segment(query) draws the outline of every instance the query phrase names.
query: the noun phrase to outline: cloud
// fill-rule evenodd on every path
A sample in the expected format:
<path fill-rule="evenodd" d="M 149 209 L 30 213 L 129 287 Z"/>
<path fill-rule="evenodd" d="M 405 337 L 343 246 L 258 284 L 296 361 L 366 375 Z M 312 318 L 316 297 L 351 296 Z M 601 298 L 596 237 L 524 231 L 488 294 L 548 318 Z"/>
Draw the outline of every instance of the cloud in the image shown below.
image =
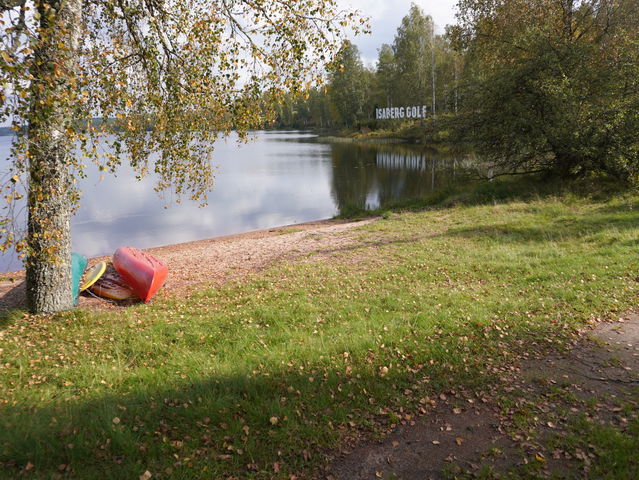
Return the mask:
<path fill-rule="evenodd" d="M 89 172 L 91 180 L 87 179 L 81 186 L 85 193 L 79 213 L 72 221 L 73 245 L 75 250 L 91 257 L 112 253 L 118 246 L 127 245 L 146 248 L 243 232 L 332 217 L 338 212 L 331 196 L 331 178 L 330 147 L 324 144 L 286 142 L 287 138 L 303 138 L 308 135 L 297 133 L 278 134 L 260 132 L 251 143 L 239 145 L 233 140 L 218 139 L 213 163 L 220 166 L 213 191 L 209 195 L 209 206 L 200 209 L 197 203 L 186 200 L 179 204 L 171 204 L 167 210 L 153 189 L 154 181 L 150 177 L 138 183 L 128 167 L 122 167 L 118 179 L 107 175 L 102 182 L 95 182 L 97 171 Z"/>

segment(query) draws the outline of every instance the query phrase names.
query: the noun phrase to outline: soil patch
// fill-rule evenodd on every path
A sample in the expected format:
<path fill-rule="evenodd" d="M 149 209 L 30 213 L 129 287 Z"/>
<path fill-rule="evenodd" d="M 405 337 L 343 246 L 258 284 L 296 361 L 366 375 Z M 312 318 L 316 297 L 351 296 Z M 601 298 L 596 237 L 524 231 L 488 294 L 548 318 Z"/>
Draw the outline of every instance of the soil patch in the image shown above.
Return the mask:
<path fill-rule="evenodd" d="M 572 419 L 588 411 L 589 420 L 597 424 L 609 425 L 623 432 L 629 421 L 621 406 L 634 405 L 634 416 L 639 410 L 639 314 L 631 313 L 611 323 L 601 323 L 578 339 L 566 352 L 549 354 L 522 362 L 511 378 L 506 378 L 490 392 L 471 396 L 442 394 L 432 409 L 418 418 L 401 425 L 381 440 L 365 442 L 336 454 L 325 477 L 336 480 L 379 479 L 417 480 L 448 478 L 473 478 L 481 472 L 483 478 L 497 478 L 508 471 L 531 468 L 538 477 L 554 476 L 561 478 L 587 478 L 590 466 L 597 456 L 576 447 L 573 451 L 548 447 L 547 439 L 565 436 L 569 430 Z"/>

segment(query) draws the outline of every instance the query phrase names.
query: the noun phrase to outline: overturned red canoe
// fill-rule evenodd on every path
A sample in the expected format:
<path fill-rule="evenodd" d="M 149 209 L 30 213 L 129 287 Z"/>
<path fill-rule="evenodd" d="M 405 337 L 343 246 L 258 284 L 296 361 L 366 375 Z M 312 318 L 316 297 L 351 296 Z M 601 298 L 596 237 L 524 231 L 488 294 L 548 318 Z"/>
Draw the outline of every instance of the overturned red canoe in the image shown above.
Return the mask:
<path fill-rule="evenodd" d="M 116 251 L 113 257 L 113 263 L 116 269 L 125 281 L 142 300 L 145 304 L 153 297 L 166 280 L 168 273 L 168 268 L 166 264 L 156 257 L 132 247 L 120 247 Z"/>

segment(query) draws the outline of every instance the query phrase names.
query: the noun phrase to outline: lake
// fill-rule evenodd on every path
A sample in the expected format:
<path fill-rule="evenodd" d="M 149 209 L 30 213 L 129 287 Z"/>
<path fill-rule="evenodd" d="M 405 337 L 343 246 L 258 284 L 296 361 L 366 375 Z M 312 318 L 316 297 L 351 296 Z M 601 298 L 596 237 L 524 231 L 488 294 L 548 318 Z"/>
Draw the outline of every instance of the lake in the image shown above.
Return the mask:
<path fill-rule="evenodd" d="M 212 162 L 216 170 L 215 186 L 208 197 L 208 205 L 202 209 L 196 203 L 185 200 L 178 204 L 170 195 L 159 196 L 153 189 L 154 181 L 152 175 L 138 182 L 127 168 L 121 168 L 115 176 L 98 172 L 96 167 L 89 168 L 88 177 L 80 182 L 82 192 L 81 207 L 72 221 L 73 250 L 89 257 L 112 254 L 121 245 L 147 248 L 330 218 L 342 213 L 364 208 L 372 210 L 400 200 L 422 198 L 451 184 L 464 181 L 472 167 L 472 160 L 467 157 L 441 153 L 424 147 L 405 144 L 359 143 L 322 139 L 311 133 L 300 131 L 259 131 L 252 134 L 250 143 L 238 144 L 236 136 L 216 141 Z M 12 252 L 0 256 L 0 270 L 4 272 L 20 269 L 22 265 Z M 0 137 L 0 158 L 8 158 L 11 137 Z"/>

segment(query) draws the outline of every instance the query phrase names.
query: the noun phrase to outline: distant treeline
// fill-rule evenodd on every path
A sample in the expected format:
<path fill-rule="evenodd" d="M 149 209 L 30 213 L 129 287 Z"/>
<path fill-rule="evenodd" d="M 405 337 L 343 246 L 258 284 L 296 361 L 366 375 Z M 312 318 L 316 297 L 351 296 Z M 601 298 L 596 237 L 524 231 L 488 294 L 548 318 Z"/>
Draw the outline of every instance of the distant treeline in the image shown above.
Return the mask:
<path fill-rule="evenodd" d="M 336 127 L 381 129 L 386 132 L 414 130 L 413 138 L 443 138 L 470 145 L 492 168 L 494 175 L 518 173 L 538 173 L 563 178 L 570 178 L 604 174 L 639 185 L 639 4 L 636 0 L 460 0 L 457 4 L 457 24 L 448 26 L 446 35 L 434 35 L 433 20 L 414 5 L 398 27 L 393 44 L 380 46 L 376 68 L 365 68 L 356 45 L 344 44 L 324 87 L 310 89 L 301 96 L 292 94 L 279 109 L 275 127 Z"/>
<path fill-rule="evenodd" d="M 104 124 L 108 124 L 110 128 L 116 129 L 121 128 L 118 122 L 121 122 L 116 118 L 110 118 L 106 119 L 97 117 L 91 118 L 90 124 L 94 127 L 98 127 Z M 11 127 L 0 127 L 0 136 L 12 136 L 15 134 L 15 130 Z M 149 119 L 148 124 L 147 130 L 153 129 L 153 120 Z M 85 129 L 89 123 L 87 120 L 81 123 Z"/>
<path fill-rule="evenodd" d="M 313 88 L 301 95 L 291 94 L 279 108 L 274 128 L 296 127 L 308 128 L 353 127 L 374 123 L 376 108 L 426 105 L 430 114 L 456 111 L 459 103 L 459 81 L 462 68 L 462 56 L 454 51 L 447 36 L 435 34 L 432 17 L 424 15 L 419 7 L 413 5 L 399 27 L 392 45 L 385 44 L 380 47 L 377 65 L 375 69 L 364 67 L 357 46 L 349 42 L 344 44 L 332 69 L 329 73 L 327 85 L 321 88 Z"/>

